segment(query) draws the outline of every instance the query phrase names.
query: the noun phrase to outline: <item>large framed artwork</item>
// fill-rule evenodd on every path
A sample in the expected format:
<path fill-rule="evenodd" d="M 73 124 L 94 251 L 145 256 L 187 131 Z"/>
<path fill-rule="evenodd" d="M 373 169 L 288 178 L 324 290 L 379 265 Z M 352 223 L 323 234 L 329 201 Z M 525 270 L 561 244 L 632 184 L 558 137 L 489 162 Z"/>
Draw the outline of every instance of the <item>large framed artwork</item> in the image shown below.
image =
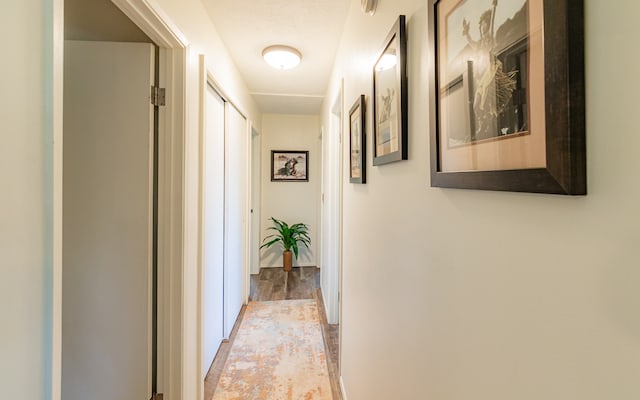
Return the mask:
<path fill-rule="evenodd" d="M 580 195 L 586 194 L 585 120 L 584 101 L 584 29 L 583 0 L 429 0 L 429 44 L 433 58 L 430 83 L 431 186 L 438 187 Z"/>
<path fill-rule="evenodd" d="M 307 182 L 309 179 L 308 175 L 309 161 L 309 151 L 271 150 L 271 182 Z"/>
<path fill-rule="evenodd" d="M 373 133 L 373 162 L 374 166 L 407 159 L 408 151 L 407 80 L 406 59 L 407 49 L 406 26 L 405 15 L 400 15 L 388 35 L 374 66 L 373 77 L 373 112 L 374 116 Z"/>
<path fill-rule="evenodd" d="M 349 127 L 350 139 L 350 183 L 366 183 L 366 155 L 365 108 L 365 95 L 360 95 L 352 107 L 349 112 L 349 117 L 350 123 Z"/>

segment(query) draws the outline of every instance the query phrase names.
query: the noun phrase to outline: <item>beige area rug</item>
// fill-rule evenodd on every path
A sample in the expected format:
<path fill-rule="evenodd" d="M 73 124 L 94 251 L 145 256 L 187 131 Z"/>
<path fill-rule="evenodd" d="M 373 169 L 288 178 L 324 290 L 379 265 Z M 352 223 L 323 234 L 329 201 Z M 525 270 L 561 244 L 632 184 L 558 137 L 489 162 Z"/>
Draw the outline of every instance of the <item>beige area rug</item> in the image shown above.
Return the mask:
<path fill-rule="evenodd" d="M 250 302 L 247 307 L 244 316 L 212 400 L 331 400 L 332 396 L 325 351 L 318 314 L 317 306 L 315 300 L 287 300 L 283 301 Z"/>

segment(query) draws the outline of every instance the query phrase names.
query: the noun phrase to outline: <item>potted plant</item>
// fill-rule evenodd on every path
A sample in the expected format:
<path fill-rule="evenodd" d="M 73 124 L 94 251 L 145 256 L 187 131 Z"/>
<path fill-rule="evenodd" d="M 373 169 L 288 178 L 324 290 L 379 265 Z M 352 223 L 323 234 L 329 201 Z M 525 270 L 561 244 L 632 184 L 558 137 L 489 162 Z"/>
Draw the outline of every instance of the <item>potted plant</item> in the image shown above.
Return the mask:
<path fill-rule="evenodd" d="M 310 245 L 310 241 L 307 224 L 301 223 L 297 223 L 290 226 L 285 222 L 271 217 L 274 226 L 267 229 L 276 231 L 263 239 L 263 243 L 260 248 L 268 248 L 277 243 L 281 244 L 283 251 L 283 265 L 284 271 L 291 271 L 292 265 L 292 251 L 297 260 L 298 257 L 298 243 L 303 244 L 307 249 Z"/>

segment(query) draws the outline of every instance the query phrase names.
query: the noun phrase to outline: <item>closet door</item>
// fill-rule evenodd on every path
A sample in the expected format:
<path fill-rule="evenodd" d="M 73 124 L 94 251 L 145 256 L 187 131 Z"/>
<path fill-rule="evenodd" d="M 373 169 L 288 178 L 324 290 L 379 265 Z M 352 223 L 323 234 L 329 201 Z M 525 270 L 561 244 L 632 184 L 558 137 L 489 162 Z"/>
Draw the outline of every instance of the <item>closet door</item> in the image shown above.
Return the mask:
<path fill-rule="evenodd" d="M 225 101 L 207 84 L 205 127 L 203 150 L 203 301 L 204 323 L 204 338 L 203 379 L 207 373 L 224 336 L 224 199 L 225 182 L 224 178 L 225 158 Z"/>
<path fill-rule="evenodd" d="M 228 104 L 227 109 L 226 170 L 226 208 L 225 231 L 226 235 L 225 260 L 225 338 L 229 336 L 244 301 L 246 269 L 246 252 L 247 234 L 246 223 L 248 203 L 247 199 L 248 189 L 248 131 L 246 118 L 234 107 Z"/>

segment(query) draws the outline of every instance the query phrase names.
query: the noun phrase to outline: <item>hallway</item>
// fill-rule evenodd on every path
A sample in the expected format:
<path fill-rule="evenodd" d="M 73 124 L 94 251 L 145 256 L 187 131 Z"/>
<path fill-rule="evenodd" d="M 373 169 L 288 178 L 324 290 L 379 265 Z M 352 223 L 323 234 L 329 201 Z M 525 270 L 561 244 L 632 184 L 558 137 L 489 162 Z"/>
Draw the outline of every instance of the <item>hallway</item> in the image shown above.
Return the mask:
<path fill-rule="evenodd" d="M 203 362 L 203 302 L 203 145 L 208 85 L 232 103 L 225 109 L 246 117 L 241 158 L 233 157 L 249 175 L 263 174 L 257 185 L 226 176 L 227 187 L 245 190 L 242 200 L 225 197 L 225 205 L 242 207 L 242 214 L 227 227 L 244 232 L 242 246 L 227 252 L 227 271 L 241 278 L 236 300 L 244 304 L 249 297 L 249 275 L 280 262 L 281 254 L 275 252 L 253 259 L 269 216 L 312 224 L 314 249 L 299 264 L 320 267 L 323 291 L 329 282 L 339 289 L 325 300 L 330 321 L 340 320 L 340 388 L 348 400 L 424 399 L 439 400 L 640 399 L 640 264 L 638 259 L 640 186 L 634 183 L 640 175 L 640 137 L 637 133 L 638 51 L 640 2 L 583 0 L 378 0 L 374 15 L 361 9 L 361 2 L 336 0 L 337 18 L 324 1 L 150 0 L 103 0 L 126 17 L 158 47 L 167 106 L 159 107 L 158 230 L 158 297 L 157 390 L 168 400 L 204 400 L 203 383 L 210 360 Z M 63 209 L 71 205 L 63 194 L 63 158 L 70 149 L 64 139 L 64 89 L 66 10 L 73 0 L 24 0 L 12 2 L 0 16 L 8 47 L 1 67 L 5 93 L 1 106 L 0 186 L 5 193 L 0 202 L 0 383 L 5 398 L 28 400 L 73 400 L 63 395 L 63 341 L 69 339 L 62 320 L 70 315 L 62 299 L 73 280 L 63 278 Z M 467 153 L 497 144 L 526 143 L 533 135 L 514 135 L 476 144 L 438 141 L 436 73 L 437 55 L 456 55 L 434 40 L 433 27 L 450 28 L 452 51 L 479 39 L 481 15 L 493 6 L 500 19 L 518 15 L 506 10 L 527 2 L 528 18 L 542 23 L 543 45 L 584 61 L 584 69 L 575 67 L 575 81 L 584 82 L 585 122 L 571 127 L 586 131 L 587 196 L 572 196 L 438 187 L 438 154 Z M 376 62 L 399 15 L 406 16 L 408 107 L 397 115 L 407 124 L 407 160 L 376 165 L 376 95 L 374 81 Z M 269 175 L 271 151 L 309 151 L 309 182 L 272 182 Z M 254 279 L 255 298 L 312 296 L 318 279 L 307 280 L 307 269 L 298 277 Z M 557 120 L 542 91 L 566 88 L 550 80 L 568 63 L 550 62 L 532 70 L 530 87 L 542 92 L 527 105 L 542 112 L 539 127 Z M 366 184 L 350 182 L 350 106 L 364 96 L 362 150 Z M 293 46 L 303 55 L 300 66 L 287 72 L 273 69 L 262 60 L 263 49 L 278 43 Z M 328 274 L 333 259 L 322 252 L 324 216 L 335 216 L 338 250 L 332 253 L 342 267 L 341 273 Z M 434 3 L 474 7 L 473 12 L 452 15 L 451 25 L 433 23 Z M 577 27 L 566 30 L 578 43 L 546 38 L 566 26 L 545 19 L 553 16 Z M 316 46 L 300 34 L 300 26 L 318 27 L 309 37 L 331 40 L 331 46 Z M 556 129 L 538 130 L 532 122 L 530 127 L 546 140 L 540 151 L 564 149 L 546 136 Z M 119 34 L 129 31 L 109 22 L 102 11 L 91 28 L 109 28 Z M 73 306 L 97 305 L 95 291 L 86 290 L 88 300 L 72 301 Z M 571 19 L 546 7 L 563 7 L 581 15 Z M 106 222 L 119 238 L 126 229 L 111 218 Z M 332 25 L 305 23 L 305 18 L 328 17 Z M 536 60 L 548 53 L 546 47 L 527 53 Z M 305 215 L 289 215 L 300 208 L 289 204 L 309 206 Z M 470 82 L 468 71 L 450 83 Z M 92 356 L 86 370 L 106 360 Z M 466 91 L 458 91 L 454 101 L 465 102 Z M 519 151 L 495 151 L 524 159 Z M 225 329 L 237 318 L 230 311 Z M 127 330 L 130 326 L 113 325 L 108 328 Z M 459 113 L 470 122 L 472 112 Z M 153 394 L 152 382 L 143 389 Z M 232 164 L 225 171 L 240 172 Z"/>
<path fill-rule="evenodd" d="M 294 267 L 291 272 L 285 272 L 280 268 L 261 268 L 260 273 L 251 275 L 251 295 L 249 300 L 255 302 L 286 300 L 315 299 L 318 307 L 327 358 L 327 363 L 333 396 L 333 400 L 342 400 L 342 395 L 340 391 L 338 367 L 339 347 L 339 326 L 327 323 L 326 316 L 320 286 L 320 270 L 315 267 Z M 211 399 L 224 368 L 225 363 L 238 332 L 240 324 L 243 319 L 246 306 L 244 306 L 237 320 L 229 340 L 222 343 L 205 380 L 205 400 Z"/>

